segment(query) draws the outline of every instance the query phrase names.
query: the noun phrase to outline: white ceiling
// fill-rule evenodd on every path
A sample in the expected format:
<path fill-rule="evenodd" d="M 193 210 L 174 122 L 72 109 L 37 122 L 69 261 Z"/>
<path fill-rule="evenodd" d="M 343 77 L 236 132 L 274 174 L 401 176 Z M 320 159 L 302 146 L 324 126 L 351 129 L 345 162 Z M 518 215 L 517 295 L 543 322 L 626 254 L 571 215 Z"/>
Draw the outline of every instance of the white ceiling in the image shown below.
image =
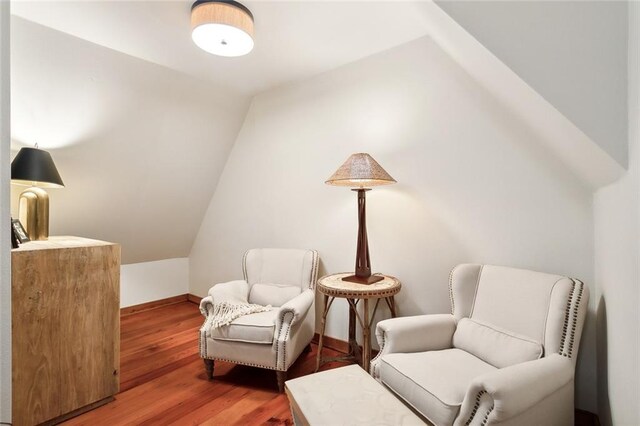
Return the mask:
<path fill-rule="evenodd" d="M 289 2 L 275 1 L 245 1 L 245 5 L 251 9 L 255 17 L 256 39 L 255 49 L 248 55 L 240 58 L 221 58 L 206 53 L 195 46 L 190 37 L 190 1 L 54 1 L 17 1 L 12 3 L 12 13 L 23 18 L 127 54 L 206 80 L 249 96 L 266 89 L 312 76 L 423 36 L 427 33 L 419 8 L 419 2 L 378 1 L 372 2 L 302 1 Z"/>
<path fill-rule="evenodd" d="M 14 16 L 11 21 L 11 124 L 13 153 L 23 146 L 35 143 L 50 152 L 66 187 L 48 191 L 51 198 L 51 235 L 75 235 L 117 242 L 122 245 L 123 264 L 188 256 L 194 239 L 247 110 L 248 100 L 244 97 L 203 86 L 199 81 L 184 74 L 141 60 Z M 12 184 L 12 207 L 14 216 L 18 207 L 17 196 L 24 188 Z"/>

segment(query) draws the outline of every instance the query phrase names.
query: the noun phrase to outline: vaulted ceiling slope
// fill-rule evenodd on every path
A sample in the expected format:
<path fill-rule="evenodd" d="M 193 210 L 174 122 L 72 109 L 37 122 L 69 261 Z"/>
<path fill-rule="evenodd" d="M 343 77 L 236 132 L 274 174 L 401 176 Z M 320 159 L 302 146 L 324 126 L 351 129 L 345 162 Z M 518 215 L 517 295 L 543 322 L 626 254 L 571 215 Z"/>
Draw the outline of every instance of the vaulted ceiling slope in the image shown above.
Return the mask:
<path fill-rule="evenodd" d="M 190 0 L 174 1 L 78 1 L 20 1 L 12 3 L 12 13 L 16 15 L 109 48 L 207 80 L 215 82 L 247 94 L 253 94 L 275 86 L 309 77 L 423 36 L 428 32 L 418 15 L 419 4 L 414 2 L 390 2 L 278 1 L 249 0 L 243 2 L 255 15 L 256 46 L 249 56 L 237 58 L 221 58 L 206 53 L 195 46 L 190 37 Z"/>
<path fill-rule="evenodd" d="M 201 51 L 191 42 L 189 24 L 190 2 L 181 1 L 13 2 L 12 7 L 12 146 L 14 155 L 21 146 L 37 143 L 52 153 L 67 187 L 51 191 L 51 234 L 74 234 L 122 243 L 123 264 L 187 256 L 245 114 L 252 94 L 266 88 L 313 75 L 424 35 L 425 31 L 411 2 L 396 7 L 390 3 L 340 4 L 336 14 L 336 3 L 246 2 L 256 15 L 257 44 L 252 54 L 241 58 L 219 58 Z M 12 187 L 13 215 L 17 209 L 17 198 L 21 187 Z"/>
<path fill-rule="evenodd" d="M 624 174 L 625 168 L 580 128 L 524 80 L 432 1 L 420 2 L 423 25 L 429 29 L 429 35 L 461 66 L 490 93 L 516 115 L 523 119 L 538 135 L 538 147 L 550 152 L 560 160 L 589 187 L 594 190 L 614 182 Z M 581 102 L 580 98 L 572 98 L 572 102 Z"/>
<path fill-rule="evenodd" d="M 622 1 L 436 1 L 440 7 L 494 54 L 622 165 L 627 166 L 627 48 L 628 2 Z"/>
<path fill-rule="evenodd" d="M 218 58 L 199 50 L 189 39 L 189 1 L 78 1 L 66 2 L 12 2 L 12 130 L 14 153 L 21 146 L 37 143 L 52 152 L 68 188 L 52 191 L 52 233 L 83 235 L 122 243 L 124 264 L 187 256 L 253 95 L 273 87 L 308 78 L 427 35 L 484 87 L 540 135 L 535 139 L 592 188 L 608 184 L 624 171 L 615 160 L 555 107 L 431 1 L 402 2 L 264 1 L 245 2 L 256 14 L 256 47 L 250 55 L 239 58 Z M 18 188 L 13 189 L 14 215 Z M 568 96 L 574 102 L 582 102 L 582 98 Z"/>
<path fill-rule="evenodd" d="M 122 243 L 123 264 L 187 256 L 219 177 L 248 107 L 248 99 L 175 71 L 123 54 L 14 16 L 12 20 L 12 151 L 35 143 L 51 152 L 66 186 L 62 189 L 51 189 L 51 233 L 57 235 L 79 235 Z M 16 199 L 21 187 L 12 186 L 14 216 L 17 205 Z"/>

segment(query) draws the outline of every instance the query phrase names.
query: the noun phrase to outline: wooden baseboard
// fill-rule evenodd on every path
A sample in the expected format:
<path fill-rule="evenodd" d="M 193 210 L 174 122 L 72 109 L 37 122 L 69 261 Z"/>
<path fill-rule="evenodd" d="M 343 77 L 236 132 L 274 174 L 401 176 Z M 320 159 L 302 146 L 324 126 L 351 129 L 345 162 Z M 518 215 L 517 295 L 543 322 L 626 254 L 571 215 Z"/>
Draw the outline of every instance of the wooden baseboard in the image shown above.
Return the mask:
<path fill-rule="evenodd" d="M 323 346 L 337 351 L 345 354 L 349 353 L 349 346 L 348 342 L 335 338 L 328 336 L 323 336 Z M 315 332 L 312 342 L 318 345 L 319 338 L 319 334 Z"/>
<path fill-rule="evenodd" d="M 192 294 L 187 294 L 187 300 L 192 303 L 198 304 L 199 305 L 202 299 L 203 298 Z"/>
<path fill-rule="evenodd" d="M 165 306 L 177 303 L 188 301 L 190 295 L 186 294 L 180 295 L 158 300 L 132 306 L 126 307 L 120 309 L 120 315 L 124 316 Z"/>
<path fill-rule="evenodd" d="M 324 347 L 346 354 L 348 354 L 350 350 L 348 342 L 346 341 L 328 336 L 324 336 L 323 341 L 323 347 Z M 312 342 L 318 345 L 319 337 L 319 333 L 315 333 Z M 372 358 L 378 354 L 378 350 L 372 348 L 371 355 Z M 360 350 L 362 351 L 362 347 L 363 346 L 359 345 Z"/>

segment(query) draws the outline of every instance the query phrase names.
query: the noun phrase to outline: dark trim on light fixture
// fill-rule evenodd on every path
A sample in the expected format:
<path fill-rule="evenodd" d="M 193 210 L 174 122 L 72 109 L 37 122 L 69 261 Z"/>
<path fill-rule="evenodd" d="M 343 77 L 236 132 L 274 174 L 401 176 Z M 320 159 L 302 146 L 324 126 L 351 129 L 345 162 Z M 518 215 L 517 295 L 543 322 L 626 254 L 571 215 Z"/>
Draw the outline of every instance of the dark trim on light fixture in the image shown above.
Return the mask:
<path fill-rule="evenodd" d="M 215 3 L 226 4 L 237 8 L 243 11 L 249 15 L 252 21 L 254 21 L 254 17 L 250 10 L 245 6 L 237 1 L 231 0 L 197 0 L 192 4 L 191 9 L 192 11 L 198 6 L 202 4 Z"/>

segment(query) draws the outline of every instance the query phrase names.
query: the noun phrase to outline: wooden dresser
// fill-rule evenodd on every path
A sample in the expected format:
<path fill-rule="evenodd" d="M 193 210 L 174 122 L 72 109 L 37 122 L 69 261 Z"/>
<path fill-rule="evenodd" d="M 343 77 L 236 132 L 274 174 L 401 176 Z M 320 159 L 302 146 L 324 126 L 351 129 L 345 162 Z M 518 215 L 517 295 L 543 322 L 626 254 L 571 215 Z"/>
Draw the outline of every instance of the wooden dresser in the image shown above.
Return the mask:
<path fill-rule="evenodd" d="M 12 251 L 12 345 L 13 425 L 17 426 L 56 422 L 110 401 L 119 389 L 119 305 L 120 245 L 111 243 L 76 237 L 51 237 L 46 241 L 29 242 Z"/>

